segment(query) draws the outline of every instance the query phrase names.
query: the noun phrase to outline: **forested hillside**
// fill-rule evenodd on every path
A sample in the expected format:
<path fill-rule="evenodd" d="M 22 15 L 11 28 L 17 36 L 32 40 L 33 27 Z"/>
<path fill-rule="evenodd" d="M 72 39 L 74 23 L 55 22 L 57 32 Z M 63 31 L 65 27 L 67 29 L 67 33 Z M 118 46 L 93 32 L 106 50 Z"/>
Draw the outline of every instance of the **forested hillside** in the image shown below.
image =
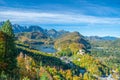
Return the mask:
<path fill-rule="evenodd" d="M 107 40 L 101 41 L 91 41 L 93 40 L 90 41 L 92 46 L 91 51 L 91 55 L 95 57 L 104 63 L 111 69 L 112 69 L 112 70 L 114 77 L 116 77 L 117 78 L 119 74 L 120 76 L 120 57 L 119 59 L 120 55 L 120 48 L 119 50 L 120 43 L 120 39 L 115 39 L 117 40 L 108 41 L 110 40 L 105 41 Z"/>
<path fill-rule="evenodd" d="M 104 49 L 103 52 L 98 52 L 100 51 L 99 47 L 102 47 L 104 43 L 100 44 L 103 42 L 98 42 L 97 44 L 91 41 L 88 41 L 84 36 L 77 32 L 66 32 L 59 37 L 58 38 L 47 36 L 47 34 L 43 34 L 42 32 L 27 32 L 14 34 L 13 29 L 11 28 L 13 28 L 9 20 L 7 20 L 2 26 L 0 30 L 0 80 L 99 80 L 103 79 L 112 78 L 118 79 L 118 77 L 116 77 L 116 73 L 118 76 L 119 72 L 119 61 L 117 53 L 117 51 L 115 55 L 111 52 L 111 54 L 104 53 Z M 36 45 L 40 46 L 45 45 L 53 45 L 55 49 L 57 49 L 58 50 L 54 53 L 47 53 L 37 49 L 32 46 L 33 44 Z M 103 46 L 108 51 L 114 49 L 119 52 L 119 48 L 117 48 L 119 45 L 119 40 L 115 40 L 117 41 L 111 41 L 111 43 L 107 42 L 109 43 Z M 118 58 L 118 61 L 114 63 L 111 60 L 115 58 L 115 62 Z M 54 34 L 54 30 L 49 32 L 49 34 Z M 108 49 L 108 48 L 105 47 L 112 45 L 112 47 Z M 106 60 L 110 60 L 108 64 Z M 118 66 L 110 66 L 114 64 Z M 48 46 L 47 46 L 43 48 L 48 48 Z M 108 76 L 112 75 L 110 78 Z M 42 43 L 43 44 L 38 44 L 38 43 Z M 112 57 L 110 56 L 112 53 Z M 113 70 L 115 70 L 114 74 Z M 108 58 L 104 58 L 107 57 L 108 55 Z M 118 45 L 117 47 L 115 46 Z M 104 56 L 102 55 L 105 54 Z"/>
<path fill-rule="evenodd" d="M 71 32 L 73 33 L 69 33 L 65 35 L 64 35 L 61 37 L 57 39 L 56 39 L 54 44 L 56 49 L 60 51 L 59 54 L 66 56 L 64 55 L 70 55 L 77 54 L 78 51 L 81 50 L 85 52 L 89 52 L 89 50 L 91 47 L 91 46 L 88 41 L 83 37 L 85 36 L 83 36 L 78 32 Z M 67 54 L 70 53 L 72 54 Z"/>

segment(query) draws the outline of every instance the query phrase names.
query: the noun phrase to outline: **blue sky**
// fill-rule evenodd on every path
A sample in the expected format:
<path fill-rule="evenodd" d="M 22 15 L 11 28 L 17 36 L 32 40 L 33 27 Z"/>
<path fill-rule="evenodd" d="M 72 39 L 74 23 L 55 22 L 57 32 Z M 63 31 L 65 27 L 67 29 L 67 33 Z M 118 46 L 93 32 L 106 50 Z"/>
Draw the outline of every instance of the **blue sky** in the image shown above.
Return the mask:
<path fill-rule="evenodd" d="M 82 34 L 86 36 L 96 36 L 94 35 L 103 36 L 115 36 L 120 37 L 120 1 L 118 0 L 0 0 L 0 21 L 4 21 L 8 19 L 10 19 L 13 24 L 16 23 L 22 25 L 38 25 L 44 28 L 50 29 L 53 28 L 58 30 L 65 29 L 63 30 L 74 31 L 78 31 Z"/>

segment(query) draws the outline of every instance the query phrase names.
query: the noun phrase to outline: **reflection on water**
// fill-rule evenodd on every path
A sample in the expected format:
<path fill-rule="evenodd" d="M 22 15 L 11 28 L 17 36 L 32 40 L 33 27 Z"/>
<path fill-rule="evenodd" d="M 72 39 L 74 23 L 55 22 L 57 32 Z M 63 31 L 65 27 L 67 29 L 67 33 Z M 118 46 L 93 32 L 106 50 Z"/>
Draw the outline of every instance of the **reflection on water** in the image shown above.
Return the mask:
<path fill-rule="evenodd" d="M 32 45 L 33 48 L 39 50 L 43 52 L 50 53 L 55 53 L 57 51 L 54 47 L 53 45 Z"/>

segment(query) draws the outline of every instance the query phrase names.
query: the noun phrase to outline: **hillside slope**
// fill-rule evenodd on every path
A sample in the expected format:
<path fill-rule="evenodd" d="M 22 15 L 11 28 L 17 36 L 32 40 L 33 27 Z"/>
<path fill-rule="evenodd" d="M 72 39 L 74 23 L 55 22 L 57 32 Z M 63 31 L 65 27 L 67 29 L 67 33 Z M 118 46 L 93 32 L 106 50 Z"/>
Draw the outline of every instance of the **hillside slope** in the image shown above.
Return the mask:
<path fill-rule="evenodd" d="M 61 49 L 66 47 L 70 47 L 68 46 L 73 43 L 81 44 L 80 48 L 81 46 L 81 48 L 86 50 L 91 48 L 90 44 L 89 43 L 84 37 L 85 36 L 83 36 L 78 32 L 72 32 L 70 33 L 69 33 L 57 39 L 56 39 L 55 43 L 55 47 L 57 48 L 61 48 Z"/>

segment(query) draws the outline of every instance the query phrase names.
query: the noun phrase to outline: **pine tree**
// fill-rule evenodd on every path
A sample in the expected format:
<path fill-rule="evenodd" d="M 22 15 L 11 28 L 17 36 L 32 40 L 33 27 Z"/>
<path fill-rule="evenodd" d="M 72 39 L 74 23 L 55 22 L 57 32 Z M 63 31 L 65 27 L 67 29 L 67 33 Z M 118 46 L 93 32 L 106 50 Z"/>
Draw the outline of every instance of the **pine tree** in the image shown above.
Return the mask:
<path fill-rule="evenodd" d="M 1 30 L 0 33 L 0 62 L 2 58 L 5 53 L 5 47 L 6 41 L 5 43 L 6 39 L 5 41 L 5 36 L 3 32 Z"/>
<path fill-rule="evenodd" d="M 14 33 L 12 27 L 12 26 L 9 20 L 7 20 L 3 25 L 1 29 L 2 33 L 3 31 L 6 36 L 6 40 L 5 49 L 5 54 L 4 58 L 5 56 L 4 62 L 8 64 L 7 67 L 7 72 L 12 72 L 12 69 L 13 71 L 16 66 L 16 55 L 17 57 L 16 50 L 14 40 Z"/>
<path fill-rule="evenodd" d="M 13 39 L 14 37 L 14 32 L 13 31 L 11 22 L 8 20 L 3 24 L 3 25 L 1 29 L 1 31 L 2 31 L 7 34 L 7 35 L 12 37 Z"/>
<path fill-rule="evenodd" d="M 4 62 L 4 58 L 6 50 L 5 51 L 6 45 L 6 40 L 5 35 L 1 30 L 0 33 L 0 73 L 3 72 L 1 71 L 6 69 L 6 64 Z"/>

